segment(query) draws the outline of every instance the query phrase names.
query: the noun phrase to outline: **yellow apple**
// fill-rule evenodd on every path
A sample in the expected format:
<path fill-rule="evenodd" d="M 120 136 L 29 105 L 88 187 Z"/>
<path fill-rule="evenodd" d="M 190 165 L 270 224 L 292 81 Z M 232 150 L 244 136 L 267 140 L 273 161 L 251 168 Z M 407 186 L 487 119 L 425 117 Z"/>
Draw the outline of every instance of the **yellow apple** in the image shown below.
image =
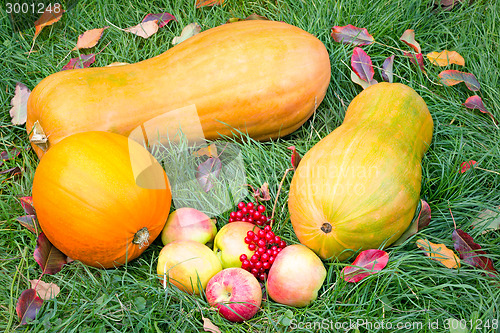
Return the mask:
<path fill-rule="evenodd" d="M 213 240 L 217 232 L 215 221 L 204 213 L 196 209 L 187 207 L 183 207 L 176 210 L 170 214 L 164 227 L 161 234 L 161 239 L 164 245 L 177 240 L 193 240 L 205 244 Z"/>
<path fill-rule="evenodd" d="M 170 243 L 164 246 L 159 255 L 157 269 L 157 273 L 164 285 L 172 284 L 184 291 L 193 294 L 200 294 L 203 287 L 204 290 L 209 280 L 222 269 L 220 261 L 210 248 L 198 242 L 190 240 L 179 240 Z"/>
<path fill-rule="evenodd" d="M 220 260 L 223 268 L 236 267 L 241 268 L 241 263 L 240 259 L 241 254 L 246 254 L 249 259 L 255 252 L 248 249 L 248 245 L 244 241 L 248 231 L 255 230 L 258 228 L 255 224 L 247 222 L 230 222 L 222 227 L 217 234 L 214 240 L 214 252 Z"/>

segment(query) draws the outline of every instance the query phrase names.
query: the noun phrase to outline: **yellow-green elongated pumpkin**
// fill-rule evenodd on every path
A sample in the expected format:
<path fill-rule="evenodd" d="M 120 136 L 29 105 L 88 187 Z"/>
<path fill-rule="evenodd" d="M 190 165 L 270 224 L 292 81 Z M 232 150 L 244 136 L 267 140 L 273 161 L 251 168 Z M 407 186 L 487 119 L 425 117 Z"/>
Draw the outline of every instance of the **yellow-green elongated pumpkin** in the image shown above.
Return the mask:
<path fill-rule="evenodd" d="M 413 217 L 420 198 L 422 158 L 432 140 L 433 122 L 425 102 L 411 87 L 397 83 L 378 83 L 366 89 L 353 99 L 348 108 L 343 124 L 320 141 L 304 155 L 292 179 L 288 203 L 293 227 L 300 242 L 312 249 L 323 259 L 336 258 L 343 261 L 355 251 L 391 245 L 407 228 Z"/>
<path fill-rule="evenodd" d="M 222 135 L 232 135 L 241 131 L 258 141 L 284 136 L 298 129 L 313 113 L 324 97 L 331 75 L 329 56 L 323 42 L 300 28 L 281 22 L 254 20 L 221 25 L 198 34 L 175 46 L 158 56 L 133 64 L 112 67 L 77 69 L 58 72 L 45 78 L 33 89 L 28 101 L 27 129 L 34 149 L 39 157 L 54 144 L 72 133 L 97 130 L 118 133 L 150 144 L 161 136 L 161 141 L 177 136 L 179 127 L 188 138 L 197 140 L 201 137 L 214 140 Z"/>
<path fill-rule="evenodd" d="M 75 134 L 67 137 L 52 147 L 40 162 L 35 172 L 32 191 L 33 202 L 41 229 L 54 246 L 73 259 L 98 268 L 109 268 L 121 265 L 137 257 L 152 243 L 162 230 L 168 217 L 171 203 L 171 193 L 168 179 L 162 167 L 144 147 L 126 137 L 114 133 L 93 131 Z"/>

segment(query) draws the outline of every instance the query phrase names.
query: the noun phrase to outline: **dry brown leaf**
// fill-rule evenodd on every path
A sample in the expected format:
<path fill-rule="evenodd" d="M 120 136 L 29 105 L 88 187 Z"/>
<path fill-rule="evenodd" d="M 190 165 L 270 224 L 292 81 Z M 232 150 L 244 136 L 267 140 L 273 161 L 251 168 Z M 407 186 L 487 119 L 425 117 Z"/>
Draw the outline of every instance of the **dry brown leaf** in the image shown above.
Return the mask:
<path fill-rule="evenodd" d="M 454 51 L 449 51 L 445 50 L 441 52 L 432 52 L 428 54 L 427 55 L 428 60 L 434 65 L 441 66 L 447 66 L 451 64 L 456 64 L 464 67 L 465 63 L 464 59 L 458 52 Z"/>
<path fill-rule="evenodd" d="M 17 125 L 21 125 L 25 123 L 27 119 L 27 101 L 29 96 L 31 92 L 27 86 L 22 83 L 18 82 L 15 89 L 15 94 L 11 101 L 11 105 L 12 107 L 10 111 L 10 115 L 12 118 L 12 124 Z"/>
<path fill-rule="evenodd" d="M 61 19 L 63 13 L 65 12 L 59 4 L 59 6 L 55 5 L 51 5 L 53 6 L 47 6 L 44 12 L 36 22 L 35 20 L 35 30 L 36 28 L 35 34 L 33 38 L 33 40 L 35 40 L 43 28 L 46 26 L 52 25 Z"/>
<path fill-rule="evenodd" d="M 443 244 L 437 244 L 430 242 L 426 239 L 418 239 L 415 244 L 426 253 L 424 254 L 432 259 L 438 261 L 442 264 L 448 268 L 456 268 L 460 267 L 460 260 L 453 251 L 449 249 Z"/>
<path fill-rule="evenodd" d="M 72 49 L 74 50 L 94 47 L 97 43 L 101 37 L 105 29 L 109 28 L 109 26 L 104 26 L 106 27 L 89 30 L 85 32 L 78 37 L 77 45 Z"/>
<path fill-rule="evenodd" d="M 203 148 L 201 148 L 193 153 L 193 155 L 200 157 L 203 156 L 213 157 L 217 157 L 218 156 L 216 144 L 212 143 L 208 146 Z"/>
<path fill-rule="evenodd" d="M 148 22 L 141 23 L 135 26 L 124 29 L 125 32 L 129 32 L 146 39 L 153 35 L 154 34 L 158 31 L 159 27 L 157 23 L 159 21 L 155 20 L 151 20 L 153 21 L 146 21 Z"/>
<path fill-rule="evenodd" d="M 31 288 L 35 290 L 40 298 L 43 300 L 49 300 L 54 298 L 58 295 L 60 291 L 60 287 L 58 286 L 54 283 L 47 283 L 43 281 L 39 280 L 29 280 L 31 284 Z"/>
<path fill-rule="evenodd" d="M 203 321 L 203 327 L 204 331 L 208 332 L 217 333 L 221 333 L 220 329 L 214 324 L 211 321 L 211 320 L 205 317 L 202 317 Z"/>
<path fill-rule="evenodd" d="M 177 36 L 173 38 L 172 44 L 174 45 L 178 44 L 195 35 L 201 32 L 201 26 L 197 23 L 191 23 L 186 26 L 183 29 L 180 36 Z"/>

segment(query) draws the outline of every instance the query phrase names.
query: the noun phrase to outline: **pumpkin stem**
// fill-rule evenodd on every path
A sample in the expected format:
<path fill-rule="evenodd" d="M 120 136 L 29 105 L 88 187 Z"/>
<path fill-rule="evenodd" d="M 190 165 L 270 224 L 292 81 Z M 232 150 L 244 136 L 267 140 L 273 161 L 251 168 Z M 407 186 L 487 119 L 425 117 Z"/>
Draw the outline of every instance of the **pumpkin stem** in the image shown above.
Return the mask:
<path fill-rule="evenodd" d="M 139 249 L 140 249 L 145 246 L 148 246 L 149 244 L 149 232 L 147 228 L 145 227 L 141 229 L 134 235 L 133 244 L 139 245 Z"/>
<path fill-rule="evenodd" d="M 45 152 L 48 148 L 48 139 L 43 130 L 43 129 L 37 119 L 37 121 L 34 124 L 32 130 L 32 136 L 30 140 L 31 143 L 36 145 L 37 146 Z"/>
<path fill-rule="evenodd" d="M 330 233 L 332 230 L 332 225 L 329 223 L 323 223 L 323 224 L 320 229 L 325 233 Z"/>

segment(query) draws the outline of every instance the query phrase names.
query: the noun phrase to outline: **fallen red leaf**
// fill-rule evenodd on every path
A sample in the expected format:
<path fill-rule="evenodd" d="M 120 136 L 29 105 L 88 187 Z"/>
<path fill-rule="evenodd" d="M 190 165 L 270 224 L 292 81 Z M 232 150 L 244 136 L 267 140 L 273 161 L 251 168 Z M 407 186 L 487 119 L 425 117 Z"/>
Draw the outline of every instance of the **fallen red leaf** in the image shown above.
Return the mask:
<path fill-rule="evenodd" d="M 410 60 L 410 62 L 416 65 L 421 69 L 423 73 L 426 73 L 425 68 L 423 57 L 422 53 L 415 54 L 413 53 L 408 52 L 404 52 L 404 55 L 408 57 Z"/>
<path fill-rule="evenodd" d="M 31 215 L 36 215 L 36 213 L 33 204 L 33 200 L 31 196 L 24 196 L 26 197 L 21 197 L 19 198 L 21 205 L 24 210 L 26 214 Z"/>
<path fill-rule="evenodd" d="M 387 265 L 389 257 L 387 253 L 384 251 L 376 249 L 370 249 L 361 252 L 354 261 L 351 266 L 344 267 L 341 273 L 345 281 L 350 282 L 358 282 L 368 276 L 376 273 L 381 270 Z"/>
<path fill-rule="evenodd" d="M 223 4 L 225 0 L 196 0 L 196 8 L 198 8 L 206 6 L 212 6 L 219 5 Z"/>
<path fill-rule="evenodd" d="M 463 104 L 466 108 L 473 109 L 477 109 L 486 114 L 489 115 L 492 120 L 496 123 L 498 123 L 497 122 L 493 115 L 486 109 L 480 96 L 476 95 L 469 97 Z"/>
<path fill-rule="evenodd" d="M 88 68 L 91 64 L 95 62 L 95 54 L 92 53 L 87 55 L 83 54 L 80 55 L 80 58 L 71 58 L 70 60 L 61 70 L 77 69 L 84 68 Z"/>
<path fill-rule="evenodd" d="M 164 13 L 147 14 L 142 21 L 142 23 L 144 23 L 150 21 L 157 21 L 158 27 L 158 28 L 162 28 L 172 20 L 176 20 L 176 19 L 172 14 L 164 12 Z"/>
<path fill-rule="evenodd" d="M 291 146 L 286 148 L 292 150 L 291 161 L 292 166 L 294 170 L 296 170 L 301 160 L 301 156 L 300 155 L 296 150 L 295 146 Z"/>
<path fill-rule="evenodd" d="M 460 166 L 461 168 L 460 173 L 464 173 L 465 172 L 474 166 L 477 162 L 473 160 L 469 160 L 471 161 L 463 162 L 462 162 Z"/>
<path fill-rule="evenodd" d="M 37 292 L 33 289 L 27 289 L 22 292 L 20 296 L 16 305 L 16 312 L 20 321 L 20 324 L 23 325 L 27 323 L 27 320 L 34 320 L 41 308 L 43 301 L 39 296 L 38 298 Z"/>
<path fill-rule="evenodd" d="M 417 53 L 421 53 L 421 48 L 419 44 L 415 39 L 415 37 L 414 30 L 410 29 L 407 29 L 400 38 L 401 42 L 402 41 L 411 47 Z"/>
<path fill-rule="evenodd" d="M 36 30 L 34 35 L 33 40 L 38 36 L 42 29 L 46 26 L 52 25 L 61 19 L 62 15 L 65 11 L 62 9 L 61 5 L 56 3 L 56 4 L 47 6 L 44 12 L 37 21 L 34 22 Z"/>
<path fill-rule="evenodd" d="M 459 71 L 455 70 L 444 70 L 439 75 L 443 84 L 448 86 L 452 86 L 462 82 L 466 84 L 467 88 L 473 91 L 477 91 L 480 90 L 480 85 L 476 78 L 473 74 Z"/>
<path fill-rule="evenodd" d="M 351 58 L 351 66 L 353 70 L 360 79 L 364 81 L 368 82 L 372 81 L 374 74 L 374 70 L 371 59 L 365 51 L 358 47 L 354 47 L 353 54 Z"/>
<path fill-rule="evenodd" d="M 37 220 L 36 215 L 26 215 L 18 217 L 15 219 L 23 226 L 35 234 L 37 234 L 41 231 L 39 224 Z"/>
<path fill-rule="evenodd" d="M 460 229 L 455 229 L 452 234 L 452 238 L 454 242 L 454 248 L 459 254 L 462 261 L 467 263 L 474 267 L 483 269 L 491 273 L 495 273 L 496 274 L 487 274 L 492 277 L 496 277 L 497 270 L 496 271 L 490 258 L 486 257 L 487 253 L 481 249 L 480 245 L 474 242 L 473 238 L 465 232 Z"/>
<path fill-rule="evenodd" d="M 393 65 L 395 56 L 391 55 L 390 57 L 386 58 L 382 66 L 382 68 L 381 75 L 384 81 L 391 83 L 393 82 Z"/>
<path fill-rule="evenodd" d="M 357 45 L 359 46 L 372 44 L 375 40 L 368 32 L 366 28 L 359 28 L 350 24 L 345 26 L 334 26 L 332 29 L 331 35 L 336 42 L 347 44 Z"/>
<path fill-rule="evenodd" d="M 38 236 L 37 245 L 34 252 L 34 258 L 41 268 L 44 274 L 55 274 L 60 271 L 65 264 L 67 260 L 67 256 L 55 247 L 47 238 L 43 232 Z"/>

